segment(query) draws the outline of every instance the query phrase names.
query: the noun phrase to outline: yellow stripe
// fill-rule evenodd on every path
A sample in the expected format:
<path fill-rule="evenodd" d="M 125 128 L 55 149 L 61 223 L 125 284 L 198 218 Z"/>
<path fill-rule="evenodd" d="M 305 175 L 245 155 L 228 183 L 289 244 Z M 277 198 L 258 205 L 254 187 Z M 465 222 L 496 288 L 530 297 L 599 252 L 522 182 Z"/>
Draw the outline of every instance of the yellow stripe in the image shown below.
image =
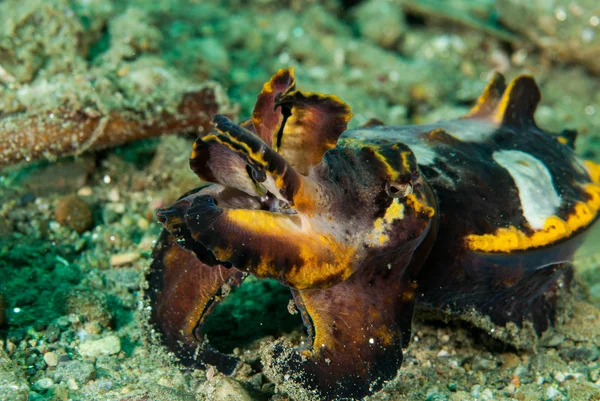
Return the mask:
<path fill-rule="evenodd" d="M 278 238 L 288 252 L 297 253 L 303 264 L 299 266 L 290 266 L 283 279 L 286 284 L 298 289 L 304 289 L 309 288 L 317 282 L 325 281 L 329 278 L 340 275 L 340 280 L 346 280 L 353 272 L 353 259 L 356 253 L 355 249 L 340 242 L 330 235 L 317 232 L 310 227 L 302 226 L 298 218 L 294 218 L 288 215 L 279 214 L 258 210 L 230 209 L 225 211 L 227 221 L 247 233 Z M 282 280 L 280 267 L 274 265 L 275 254 L 281 253 L 280 249 L 266 249 L 261 249 L 261 261 L 258 266 L 248 266 L 249 270 L 258 277 L 269 277 Z"/>
<path fill-rule="evenodd" d="M 595 184 L 600 184 L 600 164 L 587 160 L 584 161 L 586 168 L 587 166 L 588 173 L 592 182 L 597 183 Z"/>
<path fill-rule="evenodd" d="M 416 213 L 420 214 L 424 214 L 430 218 L 434 216 L 435 212 L 434 208 L 428 206 L 420 202 L 414 194 L 411 194 L 406 197 L 406 202 L 407 206 L 413 209 Z"/>
<path fill-rule="evenodd" d="M 547 219 L 543 229 L 528 236 L 522 231 L 513 226 L 505 228 L 499 228 L 494 234 L 474 235 L 469 235 L 465 237 L 468 246 L 471 250 L 485 252 L 510 252 L 523 250 L 545 246 L 569 237 L 576 231 L 589 225 L 596 217 L 600 208 L 600 185 L 594 184 L 589 184 L 584 188 L 591 198 L 586 202 L 579 202 L 574 206 L 573 211 L 568 217 L 566 221 L 556 216 L 552 216 Z"/>
<path fill-rule="evenodd" d="M 385 168 L 387 173 L 390 180 L 394 181 L 398 179 L 399 173 L 399 172 L 394 169 L 388 162 L 386 158 L 381 154 L 379 153 L 379 149 L 372 147 L 371 148 L 373 151 L 375 156 L 381 161 Z"/>
<path fill-rule="evenodd" d="M 226 132 L 222 132 L 220 131 L 222 135 L 226 136 L 228 140 L 235 144 L 239 145 L 243 150 L 236 148 L 230 143 L 222 140 L 218 135 L 212 134 L 207 135 L 202 138 L 202 141 L 207 142 L 216 142 L 226 146 L 234 152 L 239 154 L 240 153 L 244 153 L 251 161 L 256 163 L 264 167 L 268 167 L 268 162 L 264 160 L 264 159 L 260 153 L 253 152 L 249 145 L 236 139 L 230 135 Z"/>

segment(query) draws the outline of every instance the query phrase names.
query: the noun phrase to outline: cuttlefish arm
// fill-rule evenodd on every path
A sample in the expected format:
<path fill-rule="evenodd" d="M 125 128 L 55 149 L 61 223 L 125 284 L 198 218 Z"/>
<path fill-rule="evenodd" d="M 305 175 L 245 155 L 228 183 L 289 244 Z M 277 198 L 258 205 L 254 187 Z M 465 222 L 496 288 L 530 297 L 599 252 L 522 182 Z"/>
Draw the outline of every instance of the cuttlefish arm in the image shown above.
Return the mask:
<path fill-rule="evenodd" d="M 222 266 L 209 266 L 199 260 L 195 254 L 183 248 L 168 231 L 163 230 L 153 254 L 153 262 L 146 276 L 150 286 L 145 295 L 152 306 L 150 312 L 150 323 L 161 335 L 161 342 L 174 352 L 181 362 L 186 365 L 205 368 L 209 365 L 216 366 L 219 371 L 229 374 L 237 367 L 238 358 L 220 353 L 205 342 L 202 335 L 202 328 L 207 317 L 225 294 L 223 289 L 239 286 L 246 274 L 234 268 L 228 269 Z"/>
<path fill-rule="evenodd" d="M 374 265 L 358 272 L 344 282 L 326 289 L 308 290 L 293 290 L 294 297 L 309 333 L 309 348 L 294 350 L 277 344 L 270 359 L 269 372 L 276 377 L 286 376 L 287 380 L 282 384 L 283 388 L 306 389 L 318 399 L 326 400 L 349 399 L 360 399 L 381 389 L 384 383 L 395 377 L 402 363 L 402 347 L 407 344 L 410 334 L 416 287 L 414 283 L 403 276 L 407 270 L 401 261 L 390 268 Z"/>

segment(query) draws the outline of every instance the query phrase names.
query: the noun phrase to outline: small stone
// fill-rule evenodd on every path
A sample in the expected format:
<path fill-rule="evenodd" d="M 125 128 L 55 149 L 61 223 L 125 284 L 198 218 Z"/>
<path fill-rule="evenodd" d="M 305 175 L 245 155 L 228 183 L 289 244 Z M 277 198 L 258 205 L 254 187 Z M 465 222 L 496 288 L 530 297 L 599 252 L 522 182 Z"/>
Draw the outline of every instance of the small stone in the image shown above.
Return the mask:
<path fill-rule="evenodd" d="M 91 196 L 93 193 L 93 189 L 88 186 L 84 186 L 77 191 L 77 195 L 87 197 L 87 196 Z"/>
<path fill-rule="evenodd" d="M 95 321 L 99 323 L 104 327 L 112 327 L 113 316 L 108 306 L 105 294 L 99 291 L 76 289 L 71 292 L 67 297 L 65 304 L 65 314 L 72 314 L 73 318 L 78 318 L 79 315 L 83 315 L 89 322 Z M 79 323 L 79 321 L 75 321 L 74 323 Z"/>
<path fill-rule="evenodd" d="M 110 256 L 110 263 L 112 267 L 117 267 L 131 264 L 140 258 L 140 254 L 136 252 L 130 252 L 126 253 L 118 254 Z"/>
<path fill-rule="evenodd" d="M 54 381 L 50 378 L 46 377 L 39 380 L 34 383 L 33 388 L 34 390 L 39 391 L 45 391 L 52 387 L 54 385 Z"/>
<path fill-rule="evenodd" d="M 57 341 L 60 335 L 60 329 L 57 325 L 53 324 L 50 324 L 46 329 L 45 334 L 46 340 L 50 343 Z"/>
<path fill-rule="evenodd" d="M 509 352 L 502 354 L 502 358 L 504 363 L 504 367 L 508 369 L 510 369 L 519 366 L 521 362 L 520 358 L 517 355 L 513 353 L 507 353 Z"/>
<path fill-rule="evenodd" d="M 473 370 L 489 370 L 494 369 L 497 367 L 497 363 L 495 361 L 491 360 L 481 357 L 476 357 L 474 362 L 472 366 L 473 366 Z"/>
<path fill-rule="evenodd" d="M 437 355 L 438 358 L 447 357 L 449 356 L 449 354 L 447 350 L 446 350 L 443 349 L 439 351 Z"/>
<path fill-rule="evenodd" d="M 425 401 L 445 401 L 449 398 L 446 395 L 439 391 L 438 387 L 433 387 L 427 391 Z"/>
<path fill-rule="evenodd" d="M 140 218 L 136 223 L 137 227 L 141 229 L 142 230 L 147 230 L 149 226 L 149 224 L 148 220 L 144 218 Z"/>
<path fill-rule="evenodd" d="M 546 388 L 545 393 L 546 399 L 552 399 L 559 395 L 560 393 L 555 387 L 551 386 L 550 386 Z"/>
<path fill-rule="evenodd" d="M 87 323 L 85 326 L 85 330 L 91 335 L 96 336 L 102 333 L 102 326 L 96 321 L 92 321 L 94 322 Z"/>
<path fill-rule="evenodd" d="M 84 356 L 91 357 L 97 357 L 105 355 L 113 355 L 119 353 L 121 350 L 121 346 L 119 337 L 112 335 L 96 340 L 89 340 L 81 344 L 79 348 L 79 353 Z"/>
<path fill-rule="evenodd" d="M 481 392 L 480 399 L 483 401 L 490 401 L 494 400 L 494 396 L 492 390 L 488 388 L 486 388 Z"/>
<path fill-rule="evenodd" d="M 471 395 L 468 392 L 464 391 L 460 390 L 462 391 L 457 391 L 457 392 L 450 395 L 449 400 L 450 401 L 462 401 L 469 400 L 471 399 Z"/>
<path fill-rule="evenodd" d="M 67 388 L 74 391 L 77 390 L 79 390 L 79 387 L 77 383 L 74 378 L 69 378 L 67 381 Z"/>
<path fill-rule="evenodd" d="M 51 376 L 55 382 L 59 382 L 63 381 L 68 382 L 71 378 L 79 385 L 85 384 L 96 378 L 96 371 L 93 364 L 88 361 L 67 361 L 69 362 L 60 363 L 52 373 Z"/>
<path fill-rule="evenodd" d="M 92 210 L 87 203 L 77 196 L 67 196 L 59 200 L 54 213 L 56 221 L 60 224 L 71 228 L 80 234 L 92 228 L 94 223 Z"/>
<path fill-rule="evenodd" d="M 71 359 L 67 354 L 63 354 L 59 356 L 58 361 L 60 363 L 67 362 L 71 361 Z"/>
<path fill-rule="evenodd" d="M 44 360 L 49 367 L 53 367 L 57 366 L 59 361 L 58 356 L 56 353 L 52 352 L 48 352 L 44 354 Z"/>
<path fill-rule="evenodd" d="M 48 166 L 36 169 L 35 173 L 26 176 L 22 184 L 27 189 L 37 196 L 46 196 L 50 194 L 68 194 L 79 190 L 84 187 L 88 180 L 89 175 L 95 170 L 95 163 L 93 159 L 84 157 L 73 161 L 69 161 L 65 160 L 50 164 Z"/>
<path fill-rule="evenodd" d="M 564 359 L 568 361 L 572 360 L 582 362 L 591 362 L 595 361 L 599 358 L 600 354 L 599 350 L 597 346 L 593 344 L 578 344 L 577 346 L 567 347 L 561 347 L 559 351 L 560 356 Z"/>
<path fill-rule="evenodd" d="M 218 373 L 211 381 L 208 381 L 203 384 L 203 392 L 207 394 L 212 394 L 212 399 L 218 400 L 239 401 L 252 401 L 253 397 L 248 392 L 241 384 L 234 379 Z"/>
<path fill-rule="evenodd" d="M 571 376 L 562 372 L 557 372 L 554 374 L 554 378 L 557 382 L 562 383 L 568 378 Z"/>
<path fill-rule="evenodd" d="M 119 202 L 120 200 L 120 196 L 119 192 L 117 188 L 113 188 L 109 191 L 108 195 L 108 199 L 112 202 Z"/>
<path fill-rule="evenodd" d="M 542 340 L 542 344 L 546 347 L 556 347 L 561 344 L 562 344 L 565 339 L 565 335 L 558 333 L 553 333 L 547 337 L 543 337 Z"/>

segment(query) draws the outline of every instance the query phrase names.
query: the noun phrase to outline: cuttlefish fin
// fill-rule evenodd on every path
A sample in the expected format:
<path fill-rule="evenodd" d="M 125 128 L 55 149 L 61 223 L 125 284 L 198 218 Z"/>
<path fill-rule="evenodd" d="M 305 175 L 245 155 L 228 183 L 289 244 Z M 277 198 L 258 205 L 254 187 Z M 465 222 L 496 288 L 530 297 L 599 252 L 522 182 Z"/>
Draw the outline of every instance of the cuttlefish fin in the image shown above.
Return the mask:
<path fill-rule="evenodd" d="M 296 82 L 292 68 L 279 70 L 264 86 L 262 92 L 258 95 L 252 117 L 253 130 L 265 143 L 283 156 L 293 168 L 302 174 L 306 174 L 312 167 L 320 162 L 324 153 L 334 147 L 338 138 L 346 128 L 352 114 L 349 107 L 336 96 L 313 93 L 306 93 L 295 90 Z"/>
<path fill-rule="evenodd" d="M 395 377 L 403 361 L 402 347 L 408 343 L 416 293 L 416 285 L 404 278 L 405 267 L 400 264 L 391 267 L 383 266 L 371 266 L 357 272 L 347 280 L 331 288 L 315 290 L 293 290 L 294 298 L 309 332 L 310 347 L 303 349 L 290 351 L 288 347 L 278 344 L 267 358 L 268 370 L 275 374 L 286 374 L 289 378 L 284 385 L 290 385 L 298 389 L 306 389 L 319 400 L 360 399 L 380 389 L 384 383 Z"/>
<path fill-rule="evenodd" d="M 202 329 L 205 319 L 222 298 L 221 289 L 240 285 L 245 274 L 234 268 L 228 269 L 222 266 L 209 266 L 201 262 L 195 254 L 179 245 L 175 237 L 164 229 L 153 252 L 153 262 L 146 276 L 149 286 L 145 295 L 151 309 L 150 322 L 161 335 L 161 341 L 173 352 L 184 365 L 205 368 L 209 365 L 216 366 L 220 372 L 231 374 L 237 366 L 238 358 L 220 353 L 203 340 Z"/>
<path fill-rule="evenodd" d="M 495 71 L 494 74 L 477 100 L 477 102 L 463 118 L 468 118 L 481 119 L 490 118 L 494 113 L 501 97 L 506 88 L 505 79 L 503 75 Z"/>
<path fill-rule="evenodd" d="M 342 101 L 337 96 L 314 93 L 304 93 L 297 90 L 280 94 L 276 99 L 276 106 L 282 109 L 283 116 L 287 116 L 281 129 L 278 133 L 273 147 L 279 153 L 301 174 L 307 174 L 310 169 L 320 162 L 325 152 L 336 146 L 337 140 L 346 129 L 348 123 L 352 116 L 349 106 Z"/>
<path fill-rule="evenodd" d="M 535 126 L 534 113 L 541 99 L 541 92 L 533 77 L 526 75 L 522 75 L 515 78 L 511 81 L 500 99 L 493 115 L 493 121 L 498 124 L 516 127 Z"/>
<path fill-rule="evenodd" d="M 533 78 L 528 75 L 520 75 L 515 78 L 506 86 L 504 77 L 499 73 L 496 72 L 473 107 L 463 118 L 476 119 L 485 119 L 497 125 L 503 125 L 515 127 L 535 126 L 534 114 L 541 98 L 541 94 L 538 86 Z"/>
<path fill-rule="evenodd" d="M 269 81 L 264 84 L 261 92 L 257 97 L 252 116 L 251 121 L 254 127 L 254 131 L 268 146 L 272 146 L 284 120 L 281 108 L 276 107 L 275 99 L 282 94 L 291 91 L 295 90 L 296 81 L 293 68 L 279 70 L 273 75 Z"/>

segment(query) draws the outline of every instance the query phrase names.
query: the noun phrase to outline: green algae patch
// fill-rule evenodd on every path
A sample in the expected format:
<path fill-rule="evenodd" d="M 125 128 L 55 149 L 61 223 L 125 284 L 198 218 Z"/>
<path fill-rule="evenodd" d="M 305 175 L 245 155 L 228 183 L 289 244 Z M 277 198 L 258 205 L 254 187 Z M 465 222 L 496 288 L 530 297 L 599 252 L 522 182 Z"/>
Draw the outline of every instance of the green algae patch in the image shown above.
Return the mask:
<path fill-rule="evenodd" d="M 30 239 L 16 234 L 7 239 L 0 239 L 0 276 L 2 280 L 0 286 L 6 298 L 7 318 L 7 326 L 22 327 L 29 325 L 45 326 L 63 314 L 66 294 L 80 281 L 82 277 L 79 266 L 69 263 L 74 252 L 71 246 L 58 245 L 49 241 Z"/>
<path fill-rule="evenodd" d="M 253 277 L 248 277 L 241 287 L 233 290 L 215 309 L 208 319 L 204 329 L 211 345 L 220 351 L 226 353 L 231 353 L 235 348 L 247 346 L 256 340 L 268 336 L 273 336 L 277 337 L 284 333 L 288 333 L 301 328 L 302 322 L 299 314 L 292 315 L 288 310 L 287 306 L 291 298 L 290 290 L 274 280 L 259 280 Z"/>

